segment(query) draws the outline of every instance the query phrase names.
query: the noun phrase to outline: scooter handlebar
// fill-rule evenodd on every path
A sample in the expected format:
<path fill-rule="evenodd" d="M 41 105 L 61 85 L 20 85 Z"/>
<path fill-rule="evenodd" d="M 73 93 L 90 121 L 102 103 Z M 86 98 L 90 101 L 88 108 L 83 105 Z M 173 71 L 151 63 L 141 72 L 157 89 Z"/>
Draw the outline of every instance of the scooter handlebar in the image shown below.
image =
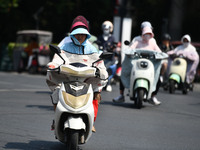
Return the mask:
<path fill-rule="evenodd" d="M 135 58 L 136 57 L 150 59 L 155 59 L 155 57 L 156 59 L 155 54 L 150 53 L 146 53 L 142 52 L 144 53 L 136 52 L 134 54 Z"/>

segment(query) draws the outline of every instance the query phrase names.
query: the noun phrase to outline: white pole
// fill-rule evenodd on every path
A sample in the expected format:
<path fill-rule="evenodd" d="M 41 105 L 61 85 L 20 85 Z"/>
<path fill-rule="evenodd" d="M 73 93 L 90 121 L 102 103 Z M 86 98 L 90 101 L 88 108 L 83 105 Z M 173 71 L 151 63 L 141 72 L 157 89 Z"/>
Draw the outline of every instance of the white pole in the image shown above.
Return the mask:
<path fill-rule="evenodd" d="M 122 26 L 122 30 L 121 45 L 121 59 L 123 63 L 124 57 L 124 52 L 123 54 L 124 49 L 128 48 L 129 47 L 125 45 L 124 42 L 126 40 L 130 41 L 131 39 L 131 33 L 132 23 L 132 19 L 130 18 L 124 18 L 123 21 Z"/>
<path fill-rule="evenodd" d="M 114 16 L 113 22 L 114 26 L 113 35 L 115 39 L 115 42 L 119 42 L 120 40 L 120 32 L 121 28 L 120 30 L 121 24 L 121 17 L 117 16 Z"/>

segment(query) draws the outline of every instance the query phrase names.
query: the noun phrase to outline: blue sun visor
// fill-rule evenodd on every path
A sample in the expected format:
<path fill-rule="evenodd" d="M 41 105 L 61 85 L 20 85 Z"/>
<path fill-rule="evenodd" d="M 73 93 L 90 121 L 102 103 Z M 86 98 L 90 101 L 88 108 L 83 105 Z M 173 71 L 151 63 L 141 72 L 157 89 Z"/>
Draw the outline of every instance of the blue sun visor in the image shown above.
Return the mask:
<path fill-rule="evenodd" d="M 86 34 L 87 35 L 87 39 L 89 39 L 91 36 L 89 32 L 87 32 L 89 31 L 83 28 L 78 28 L 74 30 L 69 34 L 71 35 L 82 34 Z"/>

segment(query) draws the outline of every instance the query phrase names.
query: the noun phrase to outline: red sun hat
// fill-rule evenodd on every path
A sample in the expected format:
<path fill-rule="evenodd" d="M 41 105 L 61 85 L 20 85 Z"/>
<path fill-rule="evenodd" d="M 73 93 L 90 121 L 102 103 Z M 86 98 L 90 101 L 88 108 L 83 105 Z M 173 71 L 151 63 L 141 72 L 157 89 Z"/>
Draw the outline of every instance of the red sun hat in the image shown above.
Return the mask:
<path fill-rule="evenodd" d="M 70 31 L 71 32 L 76 29 L 79 28 L 85 28 L 88 32 L 89 30 L 89 28 L 88 23 L 85 17 L 78 15 L 80 16 L 78 16 L 73 20 L 72 25 Z"/>

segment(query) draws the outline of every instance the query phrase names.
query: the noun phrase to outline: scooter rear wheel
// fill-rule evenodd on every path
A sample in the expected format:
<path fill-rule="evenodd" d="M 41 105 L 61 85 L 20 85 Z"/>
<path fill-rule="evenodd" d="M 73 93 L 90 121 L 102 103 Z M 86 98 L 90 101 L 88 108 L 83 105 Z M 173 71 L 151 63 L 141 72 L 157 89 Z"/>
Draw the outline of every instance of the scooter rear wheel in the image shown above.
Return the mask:
<path fill-rule="evenodd" d="M 175 94 L 175 81 L 173 80 L 169 80 L 169 93 L 173 94 L 174 92 Z"/>
<path fill-rule="evenodd" d="M 183 83 L 182 89 L 182 93 L 186 95 L 188 93 L 187 88 L 187 83 Z"/>

